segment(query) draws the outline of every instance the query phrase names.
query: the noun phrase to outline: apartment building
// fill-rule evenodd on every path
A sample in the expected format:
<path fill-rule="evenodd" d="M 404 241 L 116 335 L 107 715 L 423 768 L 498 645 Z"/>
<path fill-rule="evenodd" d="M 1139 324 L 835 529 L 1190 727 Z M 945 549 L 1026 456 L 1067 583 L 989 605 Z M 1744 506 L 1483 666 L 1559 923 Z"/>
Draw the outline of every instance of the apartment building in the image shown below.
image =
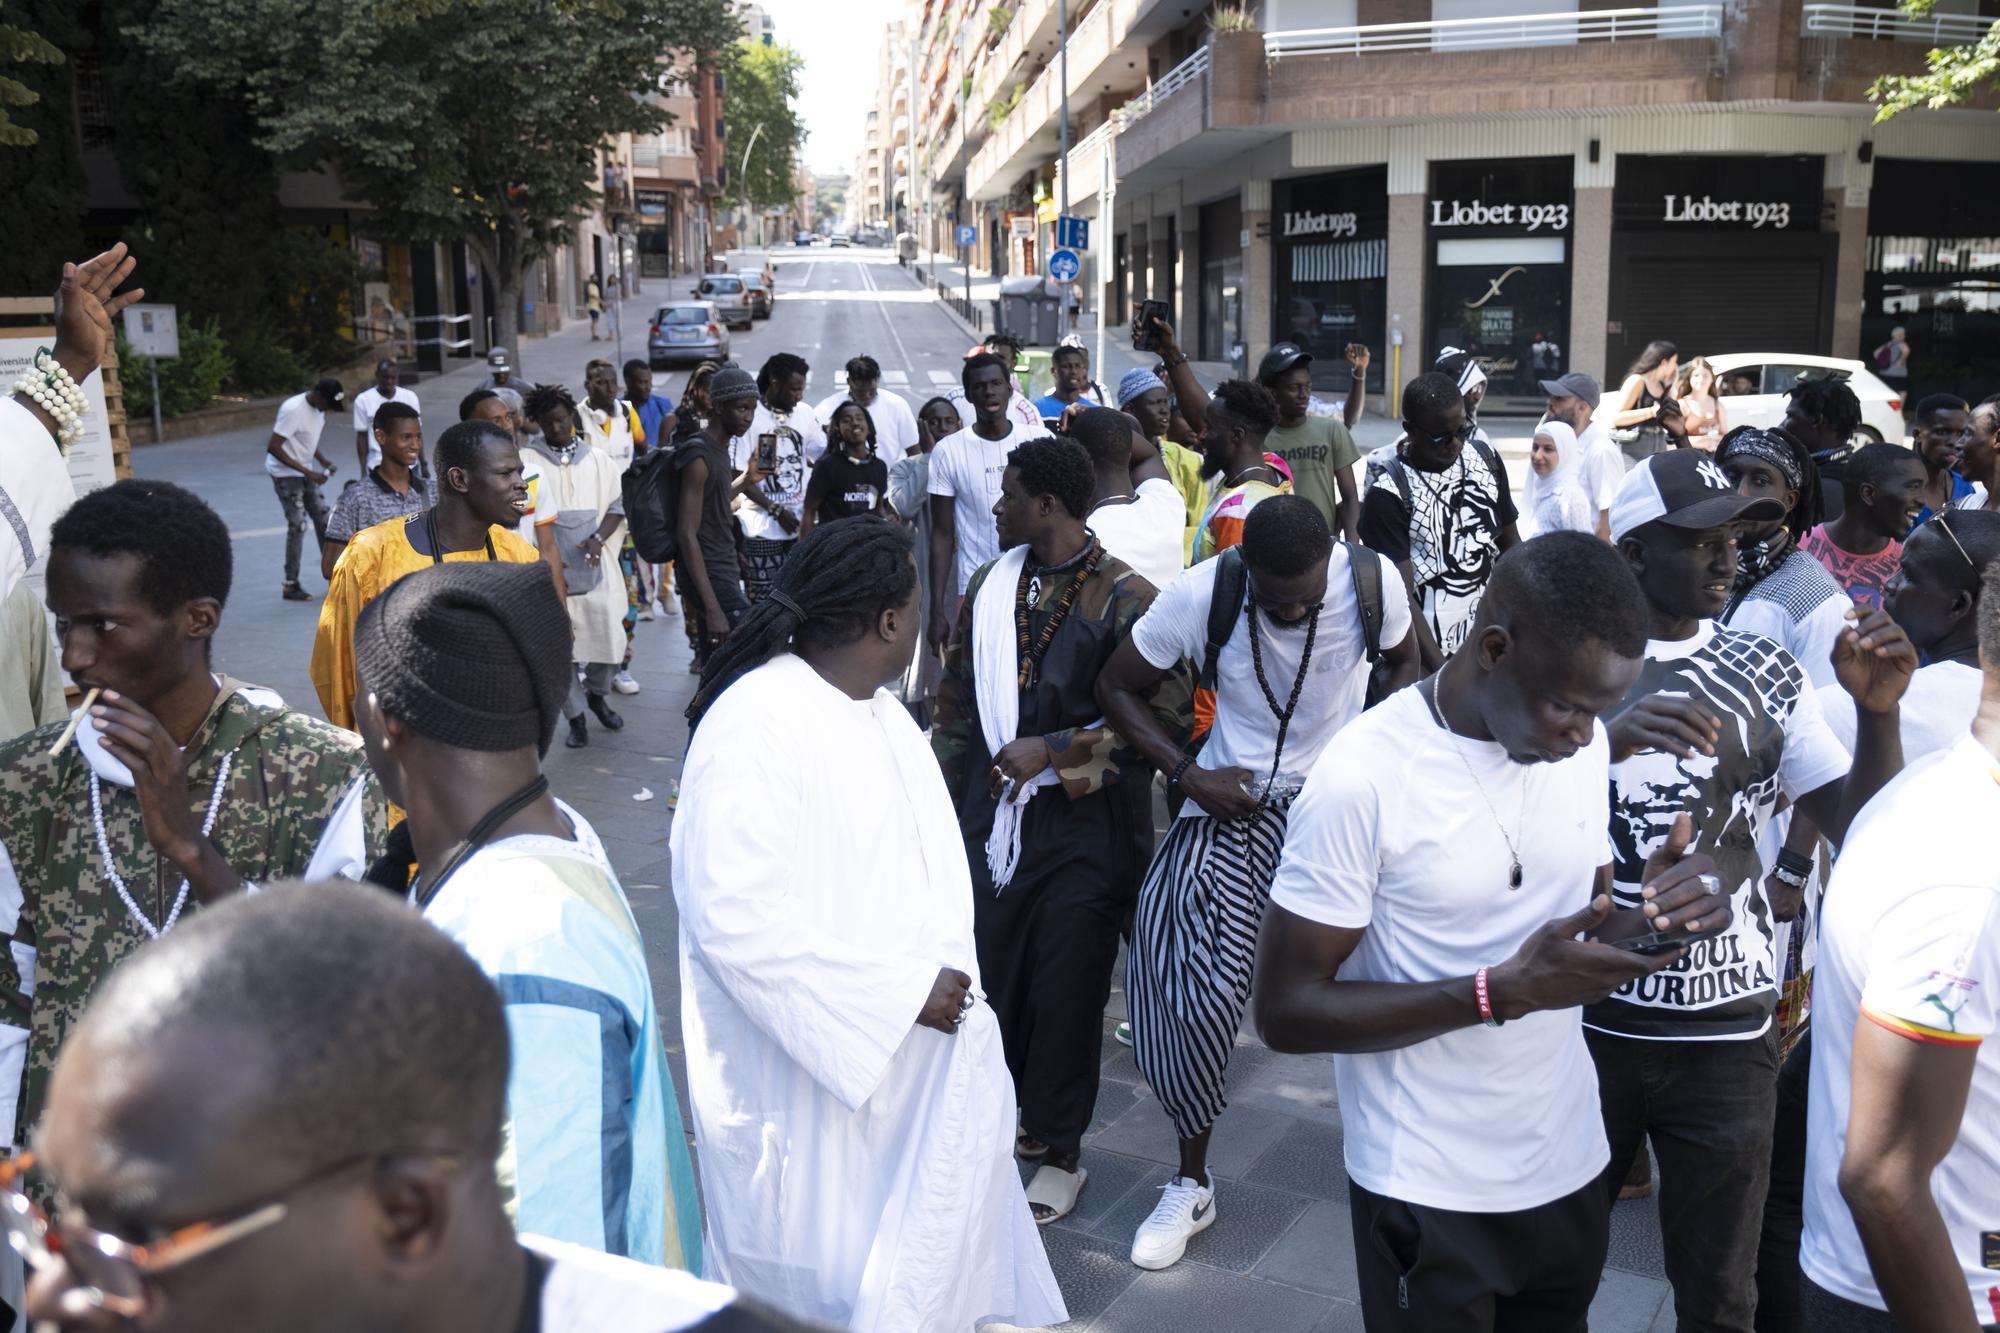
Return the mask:
<path fill-rule="evenodd" d="M 1686 352 L 1827 353 L 1866 357 L 1901 325 L 1913 345 L 1911 390 L 2000 390 L 1999 125 L 1988 102 L 1971 109 L 1907 113 L 1878 126 L 1864 92 L 1876 74 L 1920 71 L 1928 48 L 1981 36 L 2000 12 L 1994 0 L 1942 0 L 1932 18 L 1817 0 L 1695 0 L 1626 7 L 1603 0 L 1264 0 L 1247 31 L 1212 31 L 1207 13 L 1158 0 L 1081 0 L 1070 10 L 1070 211 L 1098 221 L 1091 260 L 1104 266 L 1113 311 L 1146 297 L 1168 301 L 1198 357 L 1250 366 L 1273 340 L 1292 338 L 1319 352 L 1328 390 L 1345 385 L 1338 350 L 1352 340 L 1374 348 L 1374 387 L 1417 372 L 1445 345 L 1474 348 L 1493 377 L 1493 400 L 1533 401 L 1535 380 L 1571 368 L 1615 381 L 1649 338 L 1670 338 Z M 940 213 L 966 213 L 980 226 L 979 262 L 1005 273 L 1036 270 L 1060 189 L 1053 156 L 1059 99 L 1048 0 L 1022 0 L 1018 7 L 942 3 L 923 9 L 931 159 L 965 167 L 934 173 Z"/>

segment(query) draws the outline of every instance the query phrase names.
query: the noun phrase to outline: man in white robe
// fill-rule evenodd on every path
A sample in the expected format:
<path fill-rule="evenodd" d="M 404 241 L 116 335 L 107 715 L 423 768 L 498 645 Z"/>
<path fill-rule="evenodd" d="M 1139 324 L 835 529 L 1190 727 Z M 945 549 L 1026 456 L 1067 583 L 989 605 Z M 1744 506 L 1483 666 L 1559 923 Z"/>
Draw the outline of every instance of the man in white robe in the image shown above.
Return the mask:
<path fill-rule="evenodd" d="M 695 724 L 672 834 L 688 1074 L 708 1227 L 707 1273 L 794 1313 L 876 1333 L 952 1333 L 991 1319 L 1038 1327 L 1067 1318 L 1011 1157 L 1017 1110 L 996 1021 L 980 992 L 965 848 L 936 762 L 905 707 L 879 685 L 899 677 L 922 633 L 908 531 L 880 521 L 828 524 L 800 542 L 773 589 L 713 656 L 690 714 Z"/>

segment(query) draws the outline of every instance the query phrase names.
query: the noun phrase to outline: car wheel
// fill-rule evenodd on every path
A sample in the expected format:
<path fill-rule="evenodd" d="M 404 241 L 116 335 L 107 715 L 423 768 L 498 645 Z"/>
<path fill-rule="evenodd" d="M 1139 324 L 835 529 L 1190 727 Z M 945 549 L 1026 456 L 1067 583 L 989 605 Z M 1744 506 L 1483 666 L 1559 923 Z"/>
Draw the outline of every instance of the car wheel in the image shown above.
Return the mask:
<path fill-rule="evenodd" d="M 1851 448 L 1857 449 L 1872 443 L 1881 443 L 1883 439 L 1882 435 L 1873 428 L 1866 425 L 1860 425 L 1855 430 L 1850 441 Z"/>

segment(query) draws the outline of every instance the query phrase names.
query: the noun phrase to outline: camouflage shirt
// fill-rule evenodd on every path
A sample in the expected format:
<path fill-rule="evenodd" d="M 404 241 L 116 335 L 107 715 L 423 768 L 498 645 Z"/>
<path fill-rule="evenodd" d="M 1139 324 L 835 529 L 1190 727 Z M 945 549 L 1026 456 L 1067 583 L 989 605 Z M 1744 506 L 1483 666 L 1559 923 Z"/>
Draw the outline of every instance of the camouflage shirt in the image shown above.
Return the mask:
<path fill-rule="evenodd" d="M 13 1112 L 13 1142 L 26 1143 L 64 1036 L 110 969 L 149 939 L 105 875 L 91 816 L 89 766 L 73 743 L 47 756 L 63 725 L 57 722 L 0 745 L 0 938 L 10 947 L 0 950 L 0 1098 Z M 242 879 L 261 886 L 305 873 L 337 808 L 359 779 L 363 852 L 379 853 L 386 829 L 387 805 L 366 764 L 359 737 L 300 713 L 244 698 L 238 682 L 225 681 L 213 708 L 189 743 L 188 802 L 198 819 L 206 812 L 223 756 L 234 755 L 210 839 Z M 98 783 L 106 842 L 133 898 L 155 926 L 169 916 L 181 882 L 180 872 L 149 846 L 136 792 L 110 781 Z M 182 915 L 198 910 L 198 896 L 190 890 Z M 18 1052 L 25 1032 L 25 1071 Z"/>

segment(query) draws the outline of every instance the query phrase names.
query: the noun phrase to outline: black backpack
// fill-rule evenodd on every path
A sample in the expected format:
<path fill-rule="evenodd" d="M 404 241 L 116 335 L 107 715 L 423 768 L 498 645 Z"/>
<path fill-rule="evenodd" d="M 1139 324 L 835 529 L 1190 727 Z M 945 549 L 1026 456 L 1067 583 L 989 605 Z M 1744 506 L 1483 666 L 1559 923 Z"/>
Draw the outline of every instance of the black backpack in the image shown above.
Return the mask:
<path fill-rule="evenodd" d="M 655 448 L 634 460 L 622 476 L 621 483 L 627 527 L 639 558 L 648 563 L 665 563 L 677 559 L 680 485 L 679 450 L 670 447 Z"/>
<path fill-rule="evenodd" d="M 1240 547 L 1230 547 L 1218 554 L 1215 587 L 1210 608 L 1205 649 L 1198 684 L 1202 689 L 1215 690 L 1220 653 L 1234 630 L 1247 598 L 1248 576 Z M 1358 544 L 1341 542 L 1348 552 L 1353 589 L 1356 597 L 1366 659 L 1372 672 L 1364 708 L 1379 700 L 1377 684 L 1380 677 L 1381 649 L 1380 639 L 1384 616 L 1381 566 L 1374 552 Z"/>

